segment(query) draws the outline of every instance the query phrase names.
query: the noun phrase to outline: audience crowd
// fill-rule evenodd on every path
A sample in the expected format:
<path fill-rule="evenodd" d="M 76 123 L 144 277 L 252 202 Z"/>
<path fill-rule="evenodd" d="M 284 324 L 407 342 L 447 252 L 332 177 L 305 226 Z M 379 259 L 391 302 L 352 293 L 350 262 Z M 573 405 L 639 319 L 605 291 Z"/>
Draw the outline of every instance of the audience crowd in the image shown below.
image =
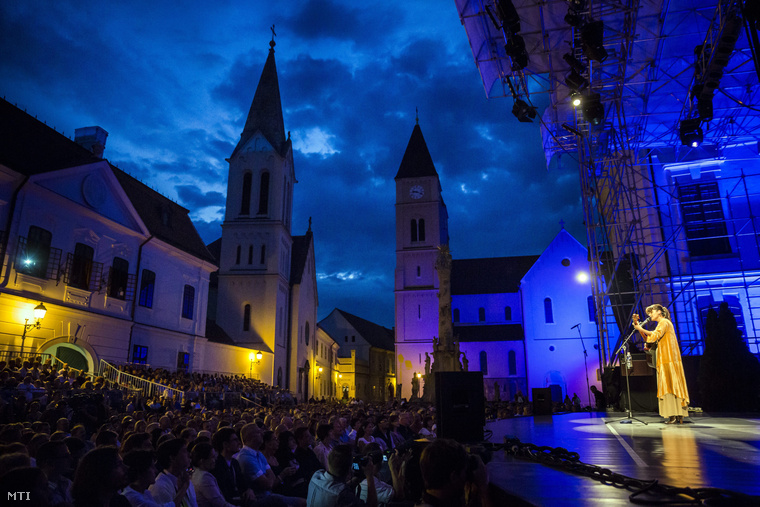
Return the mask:
<path fill-rule="evenodd" d="M 468 455 L 463 446 L 451 440 L 436 438 L 436 410 L 427 403 L 394 401 L 381 403 L 327 401 L 296 404 L 288 393 L 242 377 L 192 374 L 127 368 L 123 371 L 186 392 L 182 400 L 162 396 L 150 401 L 108 383 L 103 377 L 88 378 L 65 366 L 59 369 L 37 362 L 0 361 L 0 493 L 5 505 L 50 506 L 247 506 L 439 505 L 490 505 L 486 467 L 478 456 Z M 249 401 L 234 407 L 210 404 L 192 393 L 244 392 Z M 493 417 L 509 412 L 513 409 L 490 405 Z"/>

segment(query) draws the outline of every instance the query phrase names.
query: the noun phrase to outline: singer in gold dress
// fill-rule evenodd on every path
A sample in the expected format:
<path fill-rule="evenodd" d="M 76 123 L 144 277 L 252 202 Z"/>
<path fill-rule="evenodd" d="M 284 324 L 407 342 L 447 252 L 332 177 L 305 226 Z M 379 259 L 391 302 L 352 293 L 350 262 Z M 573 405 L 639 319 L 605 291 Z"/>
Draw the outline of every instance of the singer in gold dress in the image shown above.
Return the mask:
<path fill-rule="evenodd" d="M 683 423 L 683 418 L 688 416 L 689 395 L 686 383 L 680 349 L 673 325 L 669 318 L 669 311 L 661 305 L 655 304 L 646 308 L 646 312 L 650 319 L 658 324 L 653 331 L 645 330 L 640 324 L 638 315 L 634 314 L 633 325 L 644 338 L 648 345 L 657 342 L 656 351 L 657 395 L 659 403 L 659 414 L 667 419 L 666 424 Z"/>

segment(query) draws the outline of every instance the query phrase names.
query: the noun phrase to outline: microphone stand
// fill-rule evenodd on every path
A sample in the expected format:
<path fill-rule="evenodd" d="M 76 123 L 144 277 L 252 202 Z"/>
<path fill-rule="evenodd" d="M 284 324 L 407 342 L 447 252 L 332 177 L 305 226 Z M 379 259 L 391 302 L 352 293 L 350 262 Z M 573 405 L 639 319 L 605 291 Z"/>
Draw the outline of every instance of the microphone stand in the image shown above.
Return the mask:
<path fill-rule="evenodd" d="M 592 408 L 590 397 L 590 386 L 588 373 L 587 360 L 587 351 L 583 340 L 581 331 L 579 323 L 578 325 L 574 326 L 578 331 L 581 342 L 583 348 L 584 358 L 585 373 L 586 377 L 587 389 L 588 404 L 589 412 L 591 412 L 591 406 Z"/>
<path fill-rule="evenodd" d="M 631 404 L 632 404 L 630 389 L 630 384 L 629 377 L 633 368 L 628 368 L 627 360 L 630 355 L 628 351 L 628 343 L 636 332 L 635 328 L 623 342 L 620 347 L 615 353 L 616 357 L 622 352 L 626 360 L 625 366 L 626 370 L 627 404 L 627 417 L 617 421 L 605 421 L 605 425 L 611 422 L 619 422 L 622 424 L 632 424 L 633 420 L 643 423 L 644 425 L 648 425 L 648 423 L 632 416 Z M 621 360 L 621 372 L 623 367 L 623 363 Z"/>

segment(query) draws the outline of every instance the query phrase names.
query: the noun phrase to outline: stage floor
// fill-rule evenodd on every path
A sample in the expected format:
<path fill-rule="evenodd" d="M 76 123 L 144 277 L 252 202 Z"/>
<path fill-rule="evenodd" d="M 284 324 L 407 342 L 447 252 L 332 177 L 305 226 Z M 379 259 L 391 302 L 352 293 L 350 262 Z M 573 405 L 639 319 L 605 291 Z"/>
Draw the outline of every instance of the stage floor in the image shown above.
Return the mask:
<path fill-rule="evenodd" d="M 660 484 L 677 487 L 704 488 L 718 488 L 760 497 L 760 417 L 756 414 L 746 417 L 693 414 L 684 425 L 662 424 L 663 419 L 654 413 L 634 413 L 635 417 L 649 424 L 634 421 L 630 424 L 619 423 L 627 415 L 623 412 L 589 413 L 580 412 L 545 416 L 512 418 L 487 423 L 486 428 L 494 433 L 490 440 L 494 444 L 502 443 L 505 435 L 517 437 L 521 442 L 539 446 L 560 447 L 579 453 L 581 462 L 609 469 L 614 473 L 640 480 L 658 480 Z M 503 452 L 495 452 L 488 466 L 491 482 L 507 492 L 538 506 L 628 505 L 631 491 L 563 470 L 507 455 Z M 658 497 L 661 501 L 675 499 Z M 722 505 L 736 505 L 730 501 Z"/>

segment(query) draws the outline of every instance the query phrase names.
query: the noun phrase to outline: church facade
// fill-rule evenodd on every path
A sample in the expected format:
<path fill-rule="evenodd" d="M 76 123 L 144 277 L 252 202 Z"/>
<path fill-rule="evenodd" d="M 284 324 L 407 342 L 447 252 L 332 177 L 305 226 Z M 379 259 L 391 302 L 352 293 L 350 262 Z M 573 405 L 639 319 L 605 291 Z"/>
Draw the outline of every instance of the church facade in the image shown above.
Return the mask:
<path fill-rule="evenodd" d="M 551 387 L 555 400 L 577 393 L 585 405 L 590 399 L 588 385 L 600 386 L 598 371 L 600 362 L 590 282 L 581 276 L 588 274 L 587 253 L 585 248 L 562 227 L 556 237 L 541 255 L 479 259 L 453 259 L 451 275 L 451 316 L 454 326 L 454 339 L 459 345 L 461 367 L 466 370 L 483 372 L 486 399 L 513 399 L 518 391 L 530 397 L 530 388 Z M 412 395 L 412 377 L 430 370 L 433 356 L 433 340 L 439 336 L 438 278 L 435 266 L 439 246 L 449 245 L 448 218 L 439 177 L 418 123 L 414 128 L 395 179 L 396 195 L 395 340 L 397 358 L 396 372 L 398 396 L 408 398 Z"/>

